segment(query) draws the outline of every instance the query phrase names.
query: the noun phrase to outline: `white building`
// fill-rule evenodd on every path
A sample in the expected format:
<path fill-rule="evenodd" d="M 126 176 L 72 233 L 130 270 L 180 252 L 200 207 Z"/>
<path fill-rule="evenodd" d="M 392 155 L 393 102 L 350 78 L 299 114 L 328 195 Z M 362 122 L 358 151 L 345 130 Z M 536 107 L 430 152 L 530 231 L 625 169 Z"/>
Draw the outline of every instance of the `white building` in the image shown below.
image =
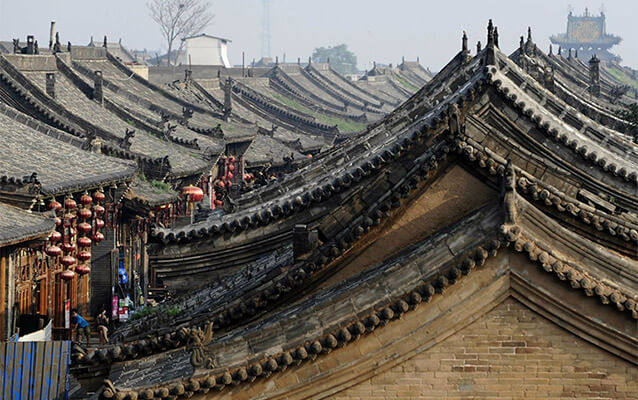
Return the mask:
<path fill-rule="evenodd" d="M 227 39 L 213 36 L 201 33 L 202 34 L 185 38 L 183 39 L 184 43 L 184 48 L 178 64 L 187 65 L 199 65 L 222 66 L 227 68 L 231 67 L 227 53 L 227 46 L 231 41 Z"/>

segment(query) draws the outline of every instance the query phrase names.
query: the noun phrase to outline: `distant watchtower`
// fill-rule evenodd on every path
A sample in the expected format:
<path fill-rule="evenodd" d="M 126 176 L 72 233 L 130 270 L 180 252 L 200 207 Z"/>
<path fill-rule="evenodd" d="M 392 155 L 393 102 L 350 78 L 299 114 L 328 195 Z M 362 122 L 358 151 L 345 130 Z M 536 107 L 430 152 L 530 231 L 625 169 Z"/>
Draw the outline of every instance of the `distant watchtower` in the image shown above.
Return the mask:
<path fill-rule="evenodd" d="M 590 15 L 586 8 L 584 15 L 580 16 L 574 16 L 571 11 L 568 16 L 567 29 L 566 33 L 559 34 L 549 37 L 552 43 L 560 46 L 565 50 L 571 49 L 578 50 L 579 58 L 586 61 L 590 59 L 594 54 L 602 61 L 608 62 L 613 61 L 620 62 L 621 58 L 608 51 L 611 47 L 621 42 L 621 38 L 617 36 L 606 33 L 606 28 L 605 15 L 602 11 L 599 16 Z"/>

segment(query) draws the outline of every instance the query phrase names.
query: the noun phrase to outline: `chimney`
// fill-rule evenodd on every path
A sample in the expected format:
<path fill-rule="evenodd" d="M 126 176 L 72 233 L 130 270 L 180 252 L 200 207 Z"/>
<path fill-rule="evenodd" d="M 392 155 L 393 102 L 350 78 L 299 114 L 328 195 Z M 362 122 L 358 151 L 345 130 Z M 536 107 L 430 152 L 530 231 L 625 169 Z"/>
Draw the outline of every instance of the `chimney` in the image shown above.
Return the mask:
<path fill-rule="evenodd" d="M 305 259 L 317 246 L 318 242 L 318 234 L 317 230 L 309 230 L 307 226 L 308 225 L 298 224 L 294 226 L 293 233 L 293 250 L 294 260 L 297 261 Z"/>
<path fill-rule="evenodd" d="M 34 37 L 33 35 L 29 35 L 28 37 L 27 35 L 27 54 L 31 54 L 29 55 L 35 54 L 35 47 Z"/>
<path fill-rule="evenodd" d="M 101 71 L 95 71 L 94 78 L 94 92 L 93 96 L 96 101 L 101 104 L 103 104 L 103 76 Z"/>
<path fill-rule="evenodd" d="M 589 62 L 590 93 L 595 97 L 599 97 L 601 92 L 600 81 L 600 60 L 594 54 Z"/>
<path fill-rule="evenodd" d="M 49 49 L 52 49 L 53 47 L 56 34 L 56 23 L 55 21 L 51 21 L 50 26 L 50 34 Z"/>
<path fill-rule="evenodd" d="M 46 82 L 45 86 L 46 88 L 46 92 L 51 98 L 55 98 L 55 73 L 46 73 Z"/>

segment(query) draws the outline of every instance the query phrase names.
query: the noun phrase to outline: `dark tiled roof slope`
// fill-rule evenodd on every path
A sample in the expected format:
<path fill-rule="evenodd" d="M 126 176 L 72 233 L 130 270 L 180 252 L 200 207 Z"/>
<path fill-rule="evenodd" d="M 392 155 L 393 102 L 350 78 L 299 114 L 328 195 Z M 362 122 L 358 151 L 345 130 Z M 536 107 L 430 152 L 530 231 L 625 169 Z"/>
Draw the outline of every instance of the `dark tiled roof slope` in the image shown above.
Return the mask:
<path fill-rule="evenodd" d="M 0 204 L 0 247 L 9 244 L 26 240 L 47 234 L 55 229 L 55 221 L 51 218 L 29 213 L 21 209 L 1 203 Z"/>

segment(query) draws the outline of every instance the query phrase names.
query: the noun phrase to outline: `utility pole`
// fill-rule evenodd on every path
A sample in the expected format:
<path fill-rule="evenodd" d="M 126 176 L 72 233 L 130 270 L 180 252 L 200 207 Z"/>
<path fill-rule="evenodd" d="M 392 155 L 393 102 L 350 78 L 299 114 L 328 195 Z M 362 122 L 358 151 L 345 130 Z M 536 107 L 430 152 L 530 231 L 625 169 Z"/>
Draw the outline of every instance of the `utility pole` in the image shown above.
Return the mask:
<path fill-rule="evenodd" d="M 261 49 L 261 56 L 262 58 L 271 56 L 270 39 L 271 39 L 270 26 L 270 0 L 262 0 L 262 18 Z"/>

